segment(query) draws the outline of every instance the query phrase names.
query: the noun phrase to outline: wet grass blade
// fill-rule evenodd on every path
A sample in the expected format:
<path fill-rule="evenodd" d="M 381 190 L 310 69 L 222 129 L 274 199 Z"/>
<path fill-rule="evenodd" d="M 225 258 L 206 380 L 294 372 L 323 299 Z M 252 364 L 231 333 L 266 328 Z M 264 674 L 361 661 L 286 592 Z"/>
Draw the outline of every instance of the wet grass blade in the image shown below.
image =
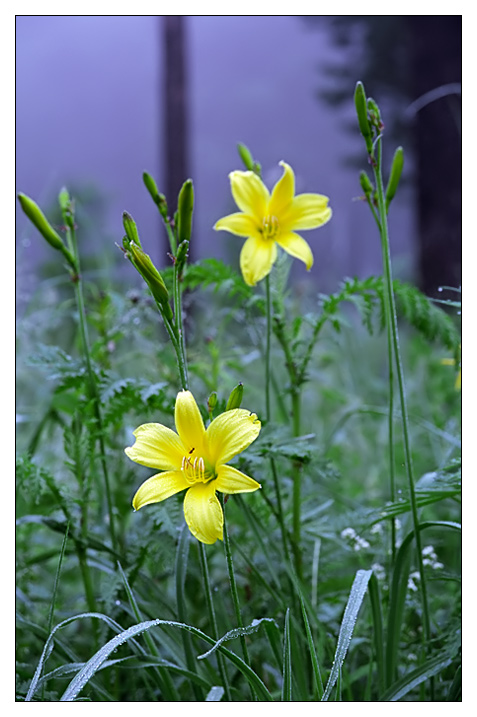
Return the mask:
<path fill-rule="evenodd" d="M 350 593 L 344 614 L 339 633 L 337 646 L 333 663 L 326 687 L 321 701 L 327 701 L 336 682 L 340 675 L 342 666 L 351 640 L 358 614 L 360 608 L 366 592 L 369 580 L 372 574 L 372 570 L 359 570 L 356 574 Z"/>
<path fill-rule="evenodd" d="M 215 647 L 218 642 L 196 628 L 182 623 L 157 619 L 152 621 L 148 621 L 137 624 L 123 631 L 105 644 L 84 666 L 71 682 L 59 701 L 75 701 L 81 691 L 113 651 L 123 644 L 152 628 L 158 626 L 165 626 L 176 627 L 186 630 Z M 232 662 L 254 688 L 259 699 L 272 701 L 272 697 L 265 685 L 255 672 L 238 656 L 220 644 L 216 647 L 228 660 Z"/>
<path fill-rule="evenodd" d="M 309 649 L 312 666 L 315 692 L 318 700 L 322 699 L 324 691 L 319 665 L 314 644 L 310 626 L 301 593 L 300 596 L 301 607 Z"/>
<path fill-rule="evenodd" d="M 292 674 L 291 651 L 290 628 L 290 613 L 288 608 L 285 617 L 285 621 L 283 645 L 283 669 L 282 674 L 283 680 L 281 701 L 292 701 Z"/>
<path fill-rule="evenodd" d="M 379 690 L 378 694 L 382 694 L 385 688 L 385 664 L 384 641 L 384 634 L 382 608 L 379 583 L 373 572 L 370 578 L 368 586 L 371 606 L 373 625 L 373 633 L 374 649 L 378 675 L 378 686 Z"/>
<path fill-rule="evenodd" d="M 432 658 L 395 683 L 385 692 L 379 701 L 397 701 L 399 700 L 420 684 L 439 673 L 449 665 L 452 661 L 452 657 L 439 655 L 439 656 Z"/>

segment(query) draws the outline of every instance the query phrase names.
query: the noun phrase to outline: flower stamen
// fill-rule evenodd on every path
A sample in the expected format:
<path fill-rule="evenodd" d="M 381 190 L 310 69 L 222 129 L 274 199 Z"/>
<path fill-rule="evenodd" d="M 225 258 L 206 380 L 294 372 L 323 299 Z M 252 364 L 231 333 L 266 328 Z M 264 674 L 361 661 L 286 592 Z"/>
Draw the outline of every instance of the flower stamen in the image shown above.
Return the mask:
<path fill-rule="evenodd" d="M 274 239 L 279 232 L 279 222 L 277 216 L 269 215 L 264 217 L 262 221 L 263 228 L 261 231 L 263 237 L 270 240 Z"/>
<path fill-rule="evenodd" d="M 210 471 L 206 471 L 206 467 L 204 459 L 202 456 L 196 456 L 193 461 L 190 454 L 182 457 L 181 469 L 184 473 L 187 481 L 192 484 L 198 482 L 206 483 L 211 478 Z"/>

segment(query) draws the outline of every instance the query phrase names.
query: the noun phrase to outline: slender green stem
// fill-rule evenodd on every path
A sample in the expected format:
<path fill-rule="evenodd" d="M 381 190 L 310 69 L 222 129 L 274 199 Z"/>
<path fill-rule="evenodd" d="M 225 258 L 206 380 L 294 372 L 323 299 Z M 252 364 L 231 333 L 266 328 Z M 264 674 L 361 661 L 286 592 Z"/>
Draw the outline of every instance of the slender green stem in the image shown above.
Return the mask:
<path fill-rule="evenodd" d="M 232 556 L 225 512 L 225 501 L 223 495 L 221 495 L 221 503 L 224 516 L 223 534 L 224 538 L 224 547 L 226 558 L 231 591 L 235 614 L 238 627 L 243 627 L 243 623 L 234 571 Z M 245 636 L 242 635 L 240 638 L 244 659 L 246 663 L 250 666 L 250 660 L 246 643 Z"/>
<path fill-rule="evenodd" d="M 174 265 L 173 282 L 173 297 L 174 305 L 175 329 L 177 340 L 177 347 L 176 351 L 177 355 L 182 385 L 184 389 L 188 390 L 188 376 L 186 355 L 185 346 L 184 331 L 182 309 L 182 293 L 176 265 Z"/>
<path fill-rule="evenodd" d="M 427 586 L 424 569 L 419 525 L 418 508 L 415 493 L 406 394 L 400 348 L 395 301 L 393 289 L 391 262 L 385 198 L 382 176 L 382 145 L 380 137 L 377 141 L 378 153 L 377 162 L 374 168 L 374 173 L 377 193 L 379 217 L 380 217 L 382 250 L 385 281 L 385 291 L 388 298 L 386 306 L 388 323 L 390 324 L 400 399 L 406 469 L 408 481 L 413 529 L 415 539 L 420 580 L 423 617 L 423 637 L 427 642 L 430 638 L 430 621 L 427 597 Z"/>
<path fill-rule="evenodd" d="M 211 587 L 206 557 L 205 546 L 202 542 L 198 541 L 199 553 L 204 585 L 206 593 L 206 599 L 212 631 L 212 637 L 217 641 L 219 636 L 215 612 L 213 603 Z M 222 653 L 217 651 L 217 661 L 219 670 L 223 683 L 225 694 L 227 701 L 231 701 L 231 695 L 230 688 L 224 660 Z"/>
<path fill-rule="evenodd" d="M 270 275 L 268 274 L 265 278 L 266 300 L 266 336 L 265 359 L 265 414 L 267 422 L 269 422 L 271 417 L 270 384 L 271 384 L 271 346 L 272 324 L 272 308 L 270 284 Z"/>
<path fill-rule="evenodd" d="M 303 382 L 302 374 L 298 369 L 290 348 L 283 323 L 282 319 L 277 317 L 275 320 L 275 333 L 285 355 L 285 364 L 288 372 L 291 392 L 291 411 L 294 438 L 301 435 L 301 385 Z M 295 569 L 298 577 L 302 578 L 301 532 L 301 490 L 302 474 L 301 465 L 296 462 L 293 465 L 293 499 L 292 503 L 293 511 L 293 549 L 295 561 Z"/>
<path fill-rule="evenodd" d="M 116 550 L 117 545 L 114 516 L 104 440 L 103 424 L 100 406 L 100 398 L 95 375 L 92 366 L 91 356 L 86 317 L 81 275 L 80 274 L 80 264 L 75 229 L 67 228 L 67 239 L 72 248 L 77 272 L 74 278 L 76 303 L 77 303 L 80 331 L 87 370 L 89 382 L 90 391 L 93 402 L 98 434 L 99 451 L 105 489 L 108 512 L 110 536 L 113 550 Z"/>
<path fill-rule="evenodd" d="M 271 394 L 270 390 L 271 386 L 271 344 L 273 313 L 270 284 L 270 275 L 265 276 L 266 304 L 266 334 L 265 357 L 265 415 L 267 423 L 271 420 L 271 402 L 270 398 Z M 278 520 L 280 527 L 283 546 L 285 557 L 289 562 L 289 555 L 281 494 L 277 468 L 274 458 L 270 455 L 270 463 L 273 479 L 277 506 Z"/>
<path fill-rule="evenodd" d="M 394 434 L 394 368 L 393 345 L 391 321 L 387 320 L 386 323 L 387 339 L 388 361 L 388 400 L 389 404 L 388 423 L 389 472 L 389 500 L 394 503 L 395 497 L 395 457 Z M 391 565 L 394 565 L 396 554 L 396 527 L 395 520 L 391 520 Z M 377 225 L 379 231 L 381 236 L 381 223 L 371 199 L 368 203 Z M 384 291 L 384 300 L 386 316 L 390 316 L 389 298 L 388 291 Z"/>
<path fill-rule="evenodd" d="M 302 472 L 300 463 L 294 462 L 293 467 L 293 542 L 295 561 L 295 567 L 298 578 L 302 578 L 301 528 L 301 492 Z M 293 432 L 295 437 L 299 437 L 301 430 L 301 397 L 299 388 L 295 387 L 292 394 Z"/>

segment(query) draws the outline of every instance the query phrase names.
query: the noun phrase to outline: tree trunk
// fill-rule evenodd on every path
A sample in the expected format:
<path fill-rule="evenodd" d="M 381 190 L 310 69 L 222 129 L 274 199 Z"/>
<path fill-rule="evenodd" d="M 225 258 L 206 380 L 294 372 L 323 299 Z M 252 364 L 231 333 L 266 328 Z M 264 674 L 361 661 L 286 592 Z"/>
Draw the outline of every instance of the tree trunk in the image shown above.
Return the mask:
<path fill-rule="evenodd" d="M 421 108 L 414 117 L 418 227 L 420 287 L 428 296 L 437 296 L 438 287 L 445 285 L 459 288 L 461 284 L 461 160 L 460 95 L 450 94 L 434 101 Z M 461 16 L 408 16 L 411 35 L 411 99 L 416 100 L 426 93 L 447 84 L 461 82 Z"/>

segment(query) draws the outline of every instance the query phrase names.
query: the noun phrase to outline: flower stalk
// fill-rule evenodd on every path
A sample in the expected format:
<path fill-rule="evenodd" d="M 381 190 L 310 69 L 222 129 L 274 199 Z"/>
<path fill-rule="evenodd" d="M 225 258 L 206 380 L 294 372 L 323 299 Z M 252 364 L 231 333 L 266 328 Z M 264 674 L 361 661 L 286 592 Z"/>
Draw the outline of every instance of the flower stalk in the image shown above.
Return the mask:
<path fill-rule="evenodd" d="M 402 171 L 403 163 L 402 147 L 397 149 L 394 157 L 388 187 L 385 193 L 382 172 L 382 131 L 384 127 L 377 104 L 372 98 L 368 98 L 366 122 L 364 118 L 363 103 L 364 89 L 361 82 L 356 87 L 355 99 L 360 129 L 365 139 L 370 161 L 373 171 L 376 190 L 376 212 L 372 202 L 368 201 L 378 226 L 381 240 L 383 271 L 385 283 L 385 308 L 388 337 L 390 400 L 389 437 L 393 442 L 392 421 L 393 393 L 393 374 L 392 365 L 395 365 L 401 409 L 401 417 L 406 468 L 413 528 L 421 587 L 421 596 L 423 623 L 423 639 L 429 643 L 431 634 L 427 592 L 427 585 L 423 562 L 418 510 L 415 490 L 406 393 L 399 338 L 393 283 L 387 216 L 390 203 L 395 194 Z M 394 466 L 394 449 L 391 442 L 390 449 L 390 460 Z M 368 131 L 371 131 L 375 138 L 370 149 Z M 391 492 L 394 493 L 394 472 L 391 471 Z M 396 537 L 392 532 L 393 550 Z"/>

